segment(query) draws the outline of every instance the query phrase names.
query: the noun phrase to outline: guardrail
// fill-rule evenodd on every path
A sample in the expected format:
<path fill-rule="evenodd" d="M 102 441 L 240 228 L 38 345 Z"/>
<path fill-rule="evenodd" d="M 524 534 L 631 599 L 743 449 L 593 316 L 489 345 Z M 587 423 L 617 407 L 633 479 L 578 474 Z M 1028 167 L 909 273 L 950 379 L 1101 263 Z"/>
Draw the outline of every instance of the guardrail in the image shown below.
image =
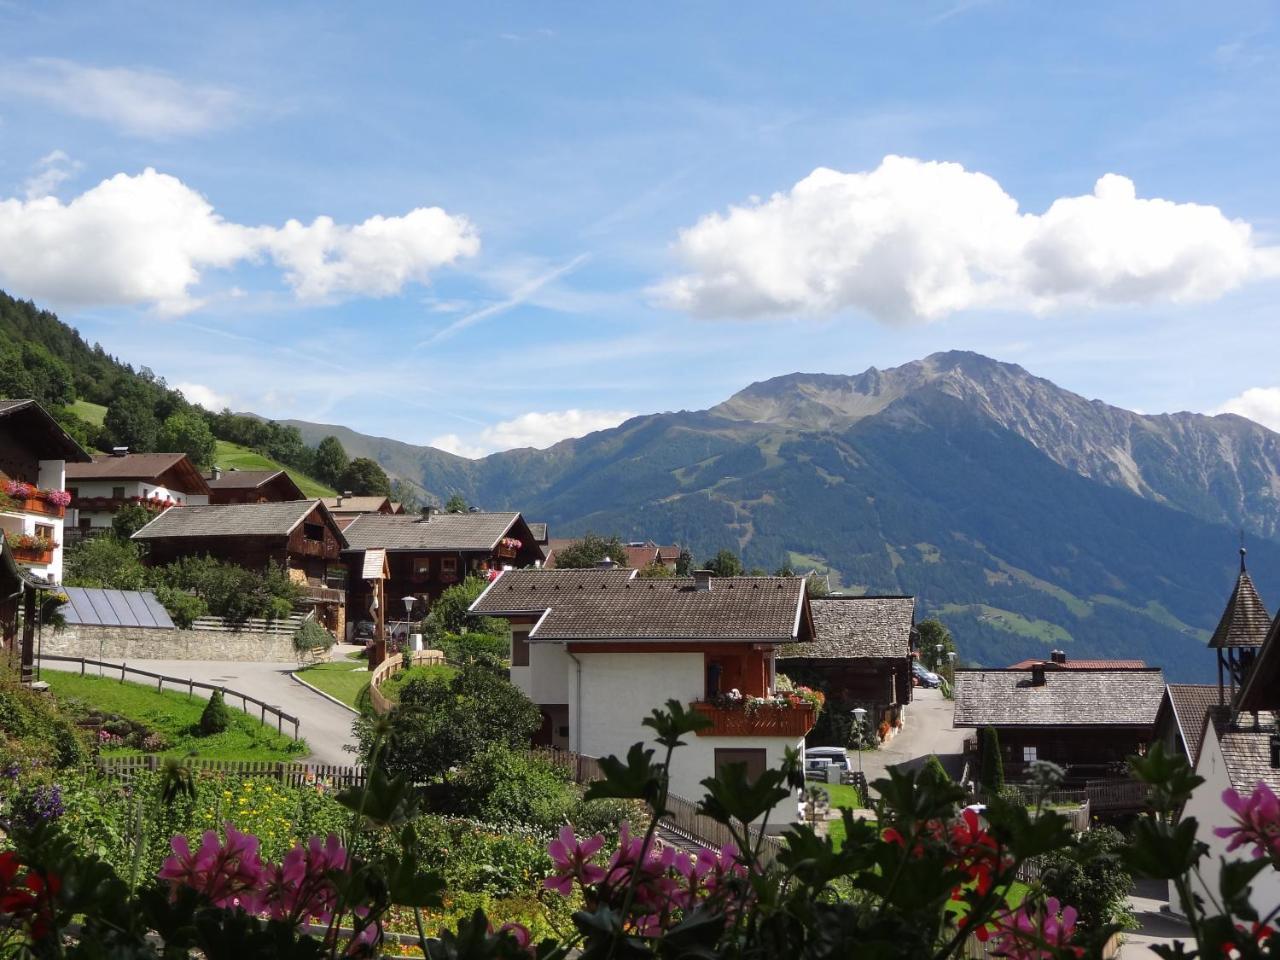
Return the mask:
<path fill-rule="evenodd" d="M 332 787 L 340 787 L 364 785 L 366 777 L 365 768 L 360 766 L 318 765 L 290 762 L 224 760 L 201 758 L 174 758 L 183 766 L 196 771 L 224 774 L 231 776 L 271 778 L 290 786 L 314 785 L 321 782 Z M 132 756 L 100 757 L 97 761 L 97 770 L 107 778 L 126 780 L 139 772 L 152 772 L 160 769 L 168 758 L 153 754 Z"/>
<path fill-rule="evenodd" d="M 299 719 L 274 706 L 247 694 L 232 690 L 224 686 L 164 675 L 141 669 L 128 667 L 125 662 L 114 663 L 88 658 L 43 654 L 36 657 L 37 662 L 52 661 L 80 664 L 80 675 L 86 675 L 86 666 L 91 665 L 120 673 L 120 683 L 125 682 L 127 673 L 156 680 L 157 691 L 163 690 L 166 683 L 178 688 L 186 687 L 189 697 L 197 689 L 222 692 L 224 700 L 237 699 L 241 701 L 243 712 L 251 715 L 247 705 L 251 703 L 260 708 L 260 722 L 268 727 L 267 718 L 268 713 L 276 718 L 278 732 L 283 733 L 283 723 L 293 724 L 293 740 L 299 739 Z"/>

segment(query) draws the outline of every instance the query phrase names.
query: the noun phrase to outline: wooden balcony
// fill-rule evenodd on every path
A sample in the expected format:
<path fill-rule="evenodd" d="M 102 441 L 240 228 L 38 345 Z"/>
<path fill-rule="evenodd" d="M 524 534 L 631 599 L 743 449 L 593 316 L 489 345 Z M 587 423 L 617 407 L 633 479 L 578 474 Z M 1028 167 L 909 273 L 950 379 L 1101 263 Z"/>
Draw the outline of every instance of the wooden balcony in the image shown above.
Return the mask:
<path fill-rule="evenodd" d="M 152 498 L 130 497 L 83 496 L 73 498 L 71 506 L 85 512 L 117 512 L 126 505 L 138 505 L 150 511 L 159 512 L 171 506 L 178 505 L 172 501 L 165 501 Z"/>
<path fill-rule="evenodd" d="M 23 499 L 15 499 L 17 511 L 38 514 L 44 516 L 56 518 L 63 518 L 65 514 L 65 507 L 54 504 L 42 498 L 33 496 Z"/>
<path fill-rule="evenodd" d="M 15 547 L 11 549 L 15 560 L 22 563 L 36 565 L 46 565 L 52 563 L 53 557 L 53 548 L 44 549 Z"/>
<path fill-rule="evenodd" d="M 696 702 L 691 705 L 694 710 L 712 721 L 712 726 L 697 732 L 697 736 L 774 737 L 798 738 L 805 736 L 814 726 L 816 719 L 815 709 L 810 705 L 783 708 L 763 707 L 749 714 L 743 707 L 723 708 L 704 702 Z"/>
<path fill-rule="evenodd" d="M 500 542 L 494 549 L 494 554 L 497 558 L 504 559 L 514 559 L 517 555 L 517 548 L 509 544 Z"/>

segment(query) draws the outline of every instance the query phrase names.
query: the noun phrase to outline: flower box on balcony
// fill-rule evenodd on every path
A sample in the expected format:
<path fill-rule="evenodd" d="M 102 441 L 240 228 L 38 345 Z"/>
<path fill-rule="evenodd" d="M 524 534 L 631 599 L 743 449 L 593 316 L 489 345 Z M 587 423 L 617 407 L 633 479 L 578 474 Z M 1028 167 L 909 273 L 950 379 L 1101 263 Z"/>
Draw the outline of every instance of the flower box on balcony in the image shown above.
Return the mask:
<path fill-rule="evenodd" d="M 51 563 L 53 559 L 53 548 L 42 549 L 37 547 L 14 547 L 12 551 L 15 560 L 24 563 L 36 565 L 46 565 Z"/>
<path fill-rule="evenodd" d="M 65 514 L 65 506 L 37 496 L 32 496 L 18 501 L 18 509 L 24 512 L 33 513 L 56 518 L 62 518 Z"/>
<path fill-rule="evenodd" d="M 696 702 L 691 705 L 694 710 L 712 721 L 712 725 L 697 732 L 698 736 L 792 737 L 797 738 L 805 736 L 813 727 L 816 720 L 816 709 L 811 705 L 762 706 L 750 711 L 744 705 L 720 706 L 705 702 Z"/>

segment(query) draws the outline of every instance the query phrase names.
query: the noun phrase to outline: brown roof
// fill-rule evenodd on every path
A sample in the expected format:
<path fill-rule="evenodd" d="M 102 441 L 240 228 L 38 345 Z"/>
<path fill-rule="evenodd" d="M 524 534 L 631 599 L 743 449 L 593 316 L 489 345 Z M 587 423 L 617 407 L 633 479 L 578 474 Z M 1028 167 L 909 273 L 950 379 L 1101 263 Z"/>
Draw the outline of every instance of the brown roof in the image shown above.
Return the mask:
<path fill-rule="evenodd" d="M 544 522 L 528 522 L 528 526 L 536 543 L 546 543 L 548 532 L 548 524 Z"/>
<path fill-rule="evenodd" d="M 432 513 L 429 520 L 412 515 L 361 514 L 343 530 L 352 549 L 385 548 L 389 550 L 429 551 L 485 551 L 493 549 L 502 538 L 511 535 L 523 540 L 528 538 L 527 530 L 520 522 L 520 514 L 515 512 L 489 513 Z"/>
<path fill-rule="evenodd" d="M 1207 714 L 1218 705 L 1218 689 L 1217 685 L 1195 684 L 1169 684 L 1166 689 L 1165 702 L 1161 709 L 1167 709 L 1171 712 L 1177 733 L 1183 744 L 1190 763 L 1193 767 L 1197 761 L 1202 740 L 1201 735 Z"/>
<path fill-rule="evenodd" d="M 711 578 L 711 590 L 696 590 L 693 578 L 638 578 L 629 570 L 572 570 L 525 569 L 505 571 L 472 606 L 472 611 L 484 615 L 546 612 L 529 636 L 531 641 L 601 640 L 614 641 L 675 641 L 784 642 L 811 637 L 810 621 L 804 615 L 806 600 L 803 578 L 751 577 Z"/>
<path fill-rule="evenodd" d="M 1085 659 L 1073 660 L 1069 659 L 1065 662 L 1057 663 L 1040 659 L 1027 659 L 1011 665 L 1006 669 L 1015 670 L 1028 670 L 1034 665 L 1043 664 L 1049 669 L 1106 669 L 1123 670 L 1144 669 L 1148 668 L 1144 660 L 1138 659 Z"/>
<path fill-rule="evenodd" d="M 1271 622 L 1271 618 L 1258 594 L 1251 578 L 1244 566 L 1244 552 L 1242 548 L 1241 557 L 1241 569 L 1234 589 L 1221 618 L 1209 642 L 1210 648 L 1260 647 L 1266 637 Z"/>
<path fill-rule="evenodd" d="M 1268 718 L 1260 722 L 1260 729 L 1224 729 L 1217 733 L 1231 785 L 1238 791 L 1251 791 L 1260 783 L 1265 783 L 1275 791 L 1280 791 L 1280 769 L 1272 768 L 1270 760 L 1270 740 L 1276 729 L 1274 722 Z"/>
<path fill-rule="evenodd" d="M 248 470 L 231 469 L 222 472 L 221 476 L 215 479 L 211 476 L 205 479 L 211 489 L 217 490 L 238 489 L 254 489 L 260 487 L 283 474 L 289 476 L 285 470 Z"/>
<path fill-rule="evenodd" d="M 639 570 L 658 559 L 658 549 L 656 544 L 648 543 L 639 545 L 627 545 L 625 549 L 625 566 Z"/>
<path fill-rule="evenodd" d="M 120 479 L 155 480 L 168 471 L 175 470 L 185 484 L 185 493 L 207 494 L 209 489 L 206 481 L 185 453 L 131 453 L 121 456 L 109 454 L 95 456 L 90 463 L 67 464 L 66 480 Z"/>
<path fill-rule="evenodd" d="M 780 657 L 797 657 L 831 659 L 868 658 L 904 658 L 910 655 L 911 632 L 914 624 L 915 597 L 906 596 L 846 597 L 817 598 L 810 600 L 814 623 L 815 637 L 813 641 L 795 649 L 788 648 L 779 653 Z"/>
<path fill-rule="evenodd" d="M 1236 708 L 1244 711 L 1269 711 L 1280 710 L 1280 616 L 1271 625 L 1237 696 Z"/>
<path fill-rule="evenodd" d="M 1154 724 L 1165 689 L 1163 676 L 1159 667 L 1141 670 L 1045 670 L 1045 683 L 1039 686 L 1032 685 L 1032 672 L 1024 670 L 956 670 L 954 690 L 954 725 L 959 727 L 998 726 L 1085 726 L 1108 725 L 1149 726 Z"/>
<path fill-rule="evenodd" d="M 209 537 L 287 537 L 317 506 L 328 515 L 323 505 L 318 499 L 269 503 L 211 505 L 190 505 L 169 508 L 133 535 L 134 540 L 186 539 Z"/>
<path fill-rule="evenodd" d="M 334 514 L 353 514 L 391 512 L 391 502 L 388 496 L 347 496 L 345 497 L 329 497 L 323 498 L 326 507 Z"/>
<path fill-rule="evenodd" d="M 91 460 L 90 455 L 57 422 L 38 402 L 32 399 L 2 399 L 0 403 L 0 418 L 17 423 L 16 429 L 30 448 L 36 450 L 40 459 L 62 459 L 69 463 L 85 463 Z"/>

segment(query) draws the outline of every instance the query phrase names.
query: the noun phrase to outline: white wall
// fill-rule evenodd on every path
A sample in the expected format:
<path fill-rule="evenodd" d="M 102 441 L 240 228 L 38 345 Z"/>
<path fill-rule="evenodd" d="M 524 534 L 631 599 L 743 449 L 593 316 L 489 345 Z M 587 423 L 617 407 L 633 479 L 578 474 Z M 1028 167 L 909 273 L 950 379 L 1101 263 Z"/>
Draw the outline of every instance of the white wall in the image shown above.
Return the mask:
<path fill-rule="evenodd" d="M 570 702 L 571 678 L 574 672 L 574 664 L 570 659 L 563 644 L 541 643 L 534 642 L 529 645 L 529 667 L 530 679 L 527 694 L 536 704 L 566 704 Z"/>
<path fill-rule="evenodd" d="M 663 707 L 669 698 L 686 704 L 703 698 L 705 690 L 704 659 L 702 653 L 637 653 L 577 653 L 582 664 L 581 723 L 579 719 L 573 661 L 565 654 L 571 749 L 589 756 L 624 755 L 632 744 L 640 740 L 652 745 L 653 731 L 640 723 L 656 708 Z M 715 774 L 714 755 L 716 748 L 764 748 L 768 766 L 780 767 L 786 747 L 803 749 L 803 738 L 777 737 L 718 737 L 689 735 L 689 745 L 676 749 L 671 770 L 671 791 L 690 800 L 698 800 L 705 792 L 699 781 Z M 796 801 L 788 799 L 779 804 L 770 815 L 770 823 L 780 826 L 797 820 Z"/>
<path fill-rule="evenodd" d="M 1193 793 L 1182 812 L 1183 818 L 1193 817 L 1198 821 L 1197 838 L 1208 845 L 1210 851 L 1201 862 L 1200 879 L 1203 885 L 1198 891 L 1211 903 L 1219 899 L 1218 891 L 1221 858 L 1236 860 L 1251 858 L 1251 848 L 1242 847 L 1227 855 L 1228 839 L 1215 836 L 1213 828 L 1230 826 L 1234 823 L 1230 810 L 1222 801 L 1222 793 L 1232 786 L 1220 744 L 1214 729 L 1211 725 L 1206 732 L 1205 740 L 1194 772 L 1206 779 Z M 1253 882 L 1252 904 L 1264 915 L 1280 903 L 1280 871 L 1268 869 L 1263 871 Z M 1182 910 L 1176 891 L 1171 882 L 1169 892 L 1170 908 L 1181 914 Z M 1251 793 L 1256 784 L 1236 785 L 1237 792 L 1244 794 Z"/>
<path fill-rule="evenodd" d="M 208 496 L 202 494 L 190 495 L 167 487 L 138 480 L 82 480 L 75 483 L 78 495 L 82 497 L 112 497 L 115 488 L 123 486 L 126 499 L 133 497 L 167 499 L 179 504 L 203 505 L 208 503 Z M 77 519 L 86 518 L 90 520 L 92 527 L 110 527 L 114 516 L 113 511 L 77 510 Z"/>

